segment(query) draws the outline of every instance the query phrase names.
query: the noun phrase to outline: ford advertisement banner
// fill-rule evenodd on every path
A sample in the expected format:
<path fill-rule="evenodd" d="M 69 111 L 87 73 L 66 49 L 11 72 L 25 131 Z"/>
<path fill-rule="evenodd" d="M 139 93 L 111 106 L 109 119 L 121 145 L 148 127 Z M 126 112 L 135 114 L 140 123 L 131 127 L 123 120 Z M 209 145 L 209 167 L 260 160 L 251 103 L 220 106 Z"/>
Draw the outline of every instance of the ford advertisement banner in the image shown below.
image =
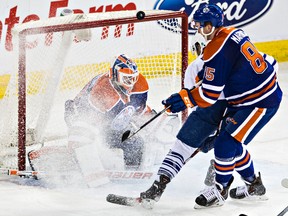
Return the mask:
<path fill-rule="evenodd" d="M 207 3 L 219 5 L 218 6 L 223 9 L 224 13 L 224 25 L 228 26 L 241 27 L 253 22 L 261 17 L 267 13 L 272 6 L 273 0 L 256 0 L 252 1 L 240 0 L 228 0 L 224 1 L 210 0 L 176 0 L 178 1 L 172 0 L 158 0 L 154 5 L 153 9 L 158 10 L 172 10 L 179 11 L 177 10 L 185 11 L 189 17 L 190 22 L 195 11 L 202 5 Z"/>

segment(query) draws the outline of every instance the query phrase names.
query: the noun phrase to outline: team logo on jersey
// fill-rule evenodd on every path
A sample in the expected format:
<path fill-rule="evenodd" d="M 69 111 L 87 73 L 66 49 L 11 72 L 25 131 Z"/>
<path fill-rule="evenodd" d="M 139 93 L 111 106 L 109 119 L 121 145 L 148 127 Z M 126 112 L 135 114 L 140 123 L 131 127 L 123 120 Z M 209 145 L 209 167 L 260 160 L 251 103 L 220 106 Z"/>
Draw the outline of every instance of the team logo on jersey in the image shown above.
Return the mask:
<path fill-rule="evenodd" d="M 235 125 L 237 124 L 237 120 L 236 122 L 235 119 L 231 117 L 227 117 L 226 120 L 227 125 L 228 124 L 231 123 Z"/>
<path fill-rule="evenodd" d="M 177 11 L 181 10 L 186 12 L 189 17 L 189 23 L 191 20 L 193 15 L 198 8 L 203 4 L 207 3 L 216 4 L 222 8 L 224 12 L 224 25 L 227 26 L 241 27 L 253 22 L 263 16 L 272 6 L 273 0 L 265 0 L 257 1 L 257 3 L 251 3 L 251 1 L 241 0 L 206 0 L 157 0 L 154 6 L 154 9 L 159 10 L 172 10 Z M 165 25 L 162 23 L 158 23 L 170 30 L 177 30 L 180 24 L 177 22 L 166 22 Z M 193 35 L 196 31 L 189 26 L 189 33 Z"/>

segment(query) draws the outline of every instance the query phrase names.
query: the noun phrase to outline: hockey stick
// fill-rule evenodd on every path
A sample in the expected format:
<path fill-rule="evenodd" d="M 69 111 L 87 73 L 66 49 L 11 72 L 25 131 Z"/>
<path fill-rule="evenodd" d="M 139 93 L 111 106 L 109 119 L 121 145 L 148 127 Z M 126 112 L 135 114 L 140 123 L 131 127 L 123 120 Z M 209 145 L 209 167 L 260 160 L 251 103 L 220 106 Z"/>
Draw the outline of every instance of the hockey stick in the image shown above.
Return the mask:
<path fill-rule="evenodd" d="M 123 142 L 128 139 L 135 135 L 136 134 L 146 126 L 149 124 L 161 115 L 171 107 L 171 105 L 169 105 L 160 112 L 158 113 L 153 117 L 141 126 L 140 127 L 140 128 L 131 134 L 131 130 L 128 130 L 123 133 L 122 138 L 122 142 Z"/>
<path fill-rule="evenodd" d="M 130 170 L 106 170 L 98 173 L 94 173 L 92 176 L 96 178 L 100 176 L 106 176 L 112 181 L 129 181 L 133 180 L 142 181 L 148 180 L 153 178 L 154 174 L 153 171 L 149 170 L 134 170 L 136 171 Z M 0 168 L 0 175 L 17 176 L 26 178 L 30 178 L 39 179 L 39 176 L 44 177 L 44 178 L 50 176 L 61 176 L 61 173 L 65 172 L 63 175 L 67 176 L 66 172 L 64 171 L 66 170 L 59 170 L 59 172 L 55 171 L 54 172 L 34 171 L 29 170 L 21 171 L 20 171 L 16 169 L 12 169 Z"/>
<path fill-rule="evenodd" d="M 277 216 L 281 216 L 285 215 L 288 211 L 288 205 L 285 209 L 280 212 Z"/>
<path fill-rule="evenodd" d="M 150 123 L 157 118 L 171 107 L 171 105 L 168 106 L 160 112 L 155 115 L 155 116 L 145 123 L 137 130 L 131 134 L 131 131 L 129 130 L 125 131 L 122 136 L 122 142 L 123 142 L 128 139 L 135 135 L 137 133 L 146 126 Z M 195 84 L 195 86 L 190 90 L 192 90 L 201 85 L 202 81 L 201 79 L 199 82 Z"/>
<path fill-rule="evenodd" d="M 152 209 L 154 205 L 155 201 L 151 200 L 147 201 L 148 200 L 143 200 L 139 197 L 135 197 L 125 196 L 114 194 L 108 194 L 106 198 L 106 201 L 114 204 L 128 206 L 132 207 L 136 207 L 140 206 L 146 209 Z M 196 155 L 201 151 L 199 147 L 198 149 L 194 151 L 191 155 L 184 163 L 185 164 Z"/>
<path fill-rule="evenodd" d="M 17 176 L 29 178 L 34 177 L 35 177 L 41 172 L 33 171 L 21 171 L 14 169 L 10 169 L 0 168 L 0 174 L 2 174 L 12 176 Z"/>

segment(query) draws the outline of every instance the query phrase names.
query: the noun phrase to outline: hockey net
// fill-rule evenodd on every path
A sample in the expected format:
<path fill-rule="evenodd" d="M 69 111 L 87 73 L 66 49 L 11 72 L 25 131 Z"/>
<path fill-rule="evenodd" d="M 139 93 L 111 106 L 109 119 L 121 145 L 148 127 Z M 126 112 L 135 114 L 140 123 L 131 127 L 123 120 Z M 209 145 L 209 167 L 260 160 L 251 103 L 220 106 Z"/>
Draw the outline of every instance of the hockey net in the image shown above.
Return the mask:
<path fill-rule="evenodd" d="M 144 19 L 136 19 L 136 11 L 117 12 L 86 14 L 75 14 L 20 24 L 13 29 L 14 48 L 17 55 L 17 67 L 10 76 L 9 83 L 4 96 L 0 101 L 1 111 L 0 115 L 1 121 L 0 163 L 2 167 L 16 168 L 23 170 L 27 169 L 27 152 L 36 145 L 45 145 L 56 140 L 66 139 L 67 127 L 64 120 L 64 104 L 66 100 L 74 98 L 87 82 L 97 75 L 108 71 L 111 63 L 117 55 L 125 53 L 137 63 L 139 71 L 147 78 L 150 86 L 148 104 L 157 111 L 164 109 L 160 101 L 181 88 L 183 73 L 187 66 L 188 57 L 187 38 L 188 19 L 184 12 L 162 11 L 144 11 L 146 15 Z"/>

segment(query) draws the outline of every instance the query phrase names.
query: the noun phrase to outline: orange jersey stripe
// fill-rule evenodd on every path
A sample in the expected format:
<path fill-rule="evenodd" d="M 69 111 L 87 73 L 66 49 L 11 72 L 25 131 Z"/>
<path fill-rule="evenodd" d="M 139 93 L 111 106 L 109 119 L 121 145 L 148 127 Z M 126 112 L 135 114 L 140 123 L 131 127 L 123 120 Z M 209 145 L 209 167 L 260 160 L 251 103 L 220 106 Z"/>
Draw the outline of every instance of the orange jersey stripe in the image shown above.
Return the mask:
<path fill-rule="evenodd" d="M 212 105 L 212 104 L 209 103 L 202 99 L 199 93 L 199 87 L 196 88 L 191 91 L 191 93 L 193 98 L 199 107 L 208 107 Z"/>
<path fill-rule="evenodd" d="M 247 153 L 246 157 L 244 158 L 240 161 L 236 163 L 236 167 L 239 167 L 247 163 L 250 159 L 250 153 L 249 155 L 248 151 L 246 151 Z"/>
<path fill-rule="evenodd" d="M 247 100 L 260 97 L 262 95 L 269 90 L 275 85 L 276 81 L 276 76 L 274 76 L 274 77 L 268 86 L 260 91 L 260 92 L 253 94 L 251 94 L 251 95 L 240 100 L 235 101 L 231 102 L 233 101 L 230 102 L 229 100 L 229 104 L 235 105 L 233 104 L 239 104 L 246 100 Z"/>
<path fill-rule="evenodd" d="M 227 167 L 220 166 L 216 164 L 214 164 L 215 168 L 220 171 L 230 171 L 234 170 L 235 166 L 235 164 L 231 166 L 225 166 Z"/>
<path fill-rule="evenodd" d="M 227 27 L 225 28 L 220 28 L 218 32 L 216 34 L 217 37 L 213 40 L 209 42 L 204 50 L 203 56 L 203 60 L 206 61 L 208 60 L 215 54 L 220 50 L 229 34 L 234 30 L 236 29 L 232 27 Z"/>
<path fill-rule="evenodd" d="M 221 95 L 220 94 L 209 92 L 205 90 L 204 91 L 202 87 L 202 89 L 203 93 L 209 97 L 216 98 L 217 98 Z"/>
<path fill-rule="evenodd" d="M 251 127 L 258 119 L 263 113 L 265 109 L 266 108 L 259 108 L 253 116 L 249 120 L 239 132 L 235 135 L 234 136 L 234 137 L 237 141 L 242 142 L 243 138 L 249 130 Z"/>

